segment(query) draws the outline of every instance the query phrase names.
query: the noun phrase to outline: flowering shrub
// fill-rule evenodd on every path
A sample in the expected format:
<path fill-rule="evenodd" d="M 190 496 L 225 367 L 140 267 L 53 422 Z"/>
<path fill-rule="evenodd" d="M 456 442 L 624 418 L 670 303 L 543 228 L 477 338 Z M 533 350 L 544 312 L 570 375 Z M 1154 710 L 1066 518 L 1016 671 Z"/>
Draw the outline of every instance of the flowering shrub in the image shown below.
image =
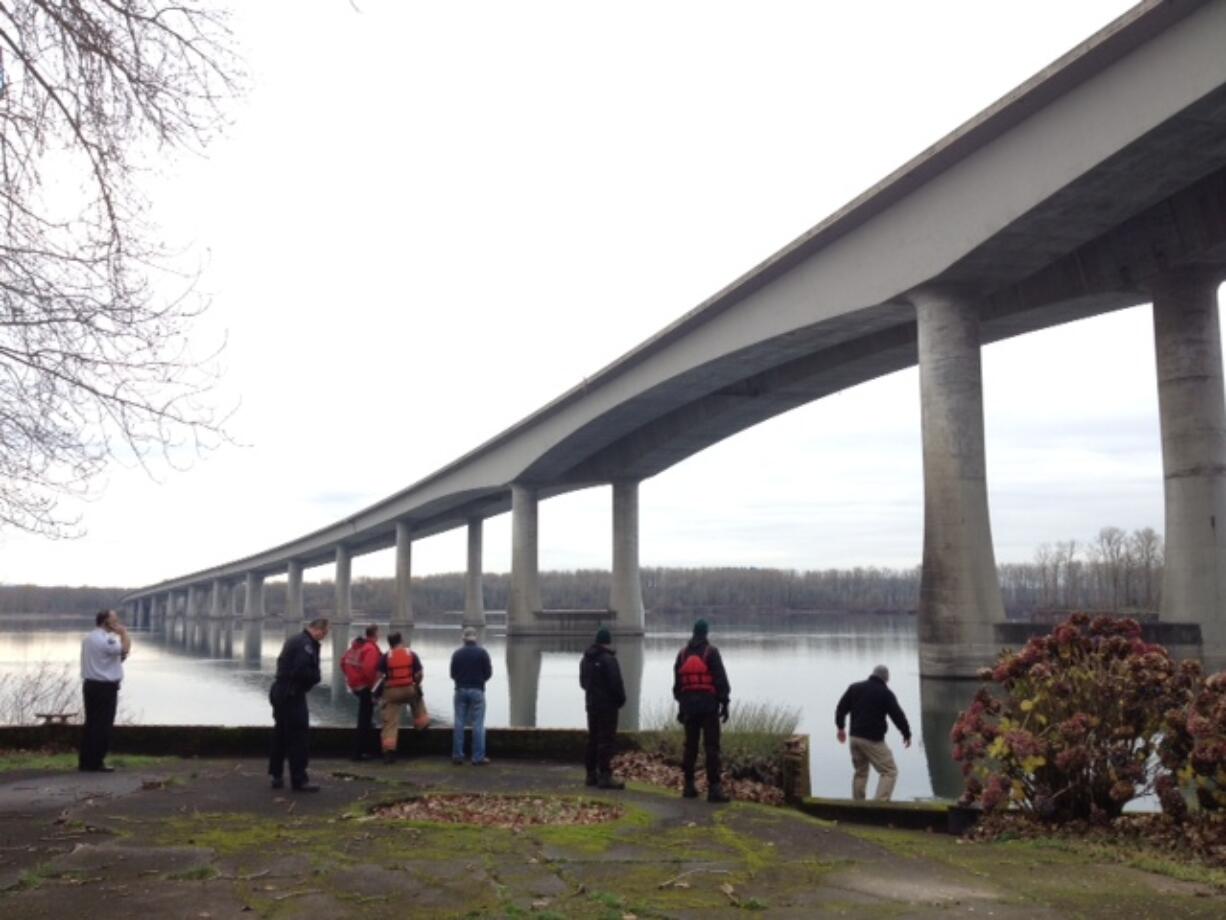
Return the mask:
<path fill-rule="evenodd" d="M 1194 786 L 1198 803 L 1205 811 L 1226 809 L 1226 671 L 1214 675 L 1202 682 L 1194 681 L 1185 688 L 1185 703 L 1166 712 L 1164 722 L 1164 735 L 1159 751 L 1162 762 L 1173 774 L 1160 777 L 1158 788 L 1163 810 L 1178 820 L 1185 818 L 1188 810 L 1179 786 Z"/>
<path fill-rule="evenodd" d="M 953 753 L 966 778 L 965 804 L 978 803 L 988 812 L 1010 804 L 1044 820 L 1107 819 L 1118 816 L 1128 801 L 1153 790 L 1155 757 L 1167 711 L 1179 705 L 1181 685 L 1185 689 L 1195 677 L 1179 669 L 1163 647 L 1146 643 L 1136 621 L 1075 614 L 1046 636 L 1032 638 L 1018 653 L 1003 652 L 996 666 L 979 673 L 982 680 L 997 684 L 1004 694 L 995 696 L 989 686 L 981 687 L 968 709 L 960 715 L 952 731 Z"/>

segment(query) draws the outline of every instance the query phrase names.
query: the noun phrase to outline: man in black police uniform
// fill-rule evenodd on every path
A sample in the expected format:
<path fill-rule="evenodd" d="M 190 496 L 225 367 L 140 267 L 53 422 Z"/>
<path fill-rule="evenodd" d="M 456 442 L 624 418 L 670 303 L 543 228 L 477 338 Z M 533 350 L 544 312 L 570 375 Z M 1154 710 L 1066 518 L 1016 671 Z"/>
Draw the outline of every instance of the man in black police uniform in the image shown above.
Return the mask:
<path fill-rule="evenodd" d="M 621 790 L 625 783 L 613 777 L 611 764 L 614 753 L 619 709 L 625 705 L 626 699 L 624 684 L 615 652 L 611 647 L 611 632 L 602 625 L 597 631 L 594 642 L 585 652 L 580 664 L 580 683 L 585 692 L 585 702 L 588 725 L 588 736 L 585 759 L 587 773 L 586 784 L 604 789 Z"/>
<path fill-rule="evenodd" d="M 280 789 L 284 787 L 283 771 L 285 762 L 288 758 L 292 790 L 300 792 L 317 792 L 319 787 L 309 783 L 307 772 L 309 715 L 306 697 L 308 691 L 320 682 L 320 643 L 328 634 L 329 620 L 321 618 L 312 621 L 303 632 L 286 640 L 277 661 L 276 676 L 269 695 L 272 706 L 275 726 L 269 765 L 272 789 Z"/>
<path fill-rule="evenodd" d="M 729 719 L 730 686 L 719 650 L 708 642 L 708 623 L 700 618 L 695 623 L 691 640 L 678 654 L 674 668 L 674 696 L 680 705 L 679 719 L 685 728 L 685 745 L 683 755 L 684 789 L 683 797 L 695 798 L 699 794 L 694 782 L 699 739 L 701 733 L 705 752 L 709 802 L 726 802 L 730 800 L 723 790 L 721 782 L 720 723 Z"/>

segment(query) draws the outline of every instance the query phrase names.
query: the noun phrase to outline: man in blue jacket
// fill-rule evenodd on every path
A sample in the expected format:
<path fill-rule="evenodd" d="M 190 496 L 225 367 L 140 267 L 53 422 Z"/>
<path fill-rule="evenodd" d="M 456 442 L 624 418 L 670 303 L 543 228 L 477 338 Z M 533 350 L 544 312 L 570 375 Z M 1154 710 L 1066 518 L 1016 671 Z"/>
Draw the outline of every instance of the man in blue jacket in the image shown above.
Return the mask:
<path fill-rule="evenodd" d="M 462 631 L 463 645 L 453 653 L 450 666 L 450 675 L 455 684 L 452 759 L 454 764 L 462 765 L 464 761 L 464 742 L 465 724 L 471 719 L 473 730 L 472 763 L 478 766 L 489 764 L 490 760 L 486 755 L 485 732 L 485 684 L 492 678 L 492 665 L 488 652 L 477 643 L 477 630 L 468 626 Z"/>
<path fill-rule="evenodd" d="M 877 665 L 867 680 L 851 684 L 838 702 L 835 717 L 838 741 L 845 744 L 848 735 L 844 730 L 844 719 L 850 714 L 850 747 L 854 771 L 853 782 L 853 799 L 864 800 L 870 764 L 879 773 L 879 779 L 875 799 L 888 802 L 892 794 L 898 773 L 890 747 L 883 741 L 887 730 L 886 720 L 887 714 L 902 735 L 904 747 L 910 748 L 911 734 L 909 724 L 893 692 L 888 688 L 889 672 L 885 665 Z"/>

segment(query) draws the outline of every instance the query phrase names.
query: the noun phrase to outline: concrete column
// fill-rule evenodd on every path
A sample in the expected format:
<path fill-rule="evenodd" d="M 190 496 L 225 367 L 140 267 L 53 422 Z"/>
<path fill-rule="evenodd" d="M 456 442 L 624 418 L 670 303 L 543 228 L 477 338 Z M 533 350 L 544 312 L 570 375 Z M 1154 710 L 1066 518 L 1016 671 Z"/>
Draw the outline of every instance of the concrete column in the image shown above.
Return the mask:
<path fill-rule="evenodd" d="M 395 605 L 390 622 L 390 629 L 401 629 L 411 627 L 414 622 L 414 618 L 411 595 L 411 562 L 412 544 L 410 527 L 407 521 L 397 521 L 395 529 L 396 551 L 395 584 Z"/>
<path fill-rule="evenodd" d="M 239 601 L 242 593 L 237 582 L 231 582 L 229 586 L 229 615 L 231 619 L 238 619 L 240 616 Z"/>
<path fill-rule="evenodd" d="M 911 296 L 917 315 L 924 481 L 924 544 L 918 616 L 921 673 L 927 676 L 973 677 L 977 669 L 992 662 L 998 650 L 994 627 L 1005 619 L 994 556 L 987 501 L 979 317 L 973 301 L 954 289 L 931 287 L 917 291 Z"/>
<path fill-rule="evenodd" d="M 1170 274 L 1159 279 L 1152 287 L 1165 502 L 1165 560 L 1160 615 L 1162 621 L 1200 623 L 1206 664 L 1217 665 L 1226 660 L 1226 398 L 1224 394 L 1217 289 L 1222 273 L 1199 269 Z"/>
<path fill-rule="evenodd" d="M 173 592 L 167 592 L 163 599 L 162 624 L 164 632 L 169 632 L 173 625 L 174 615 L 174 596 Z"/>
<path fill-rule="evenodd" d="M 187 588 L 185 594 L 185 615 L 187 619 L 194 620 L 197 616 L 199 611 L 198 604 L 198 592 L 196 586 L 192 585 Z"/>
<path fill-rule="evenodd" d="M 507 630 L 510 635 L 517 630 L 531 630 L 534 624 L 534 613 L 542 608 L 539 584 L 538 557 L 538 497 L 535 489 L 519 484 L 513 484 L 511 488 L 512 498 L 512 567 L 507 616 Z"/>
<path fill-rule="evenodd" d="M 645 620 L 639 564 L 638 539 L 638 481 L 619 481 L 612 484 L 613 513 L 612 518 L 612 580 L 610 606 L 616 617 L 614 628 L 618 633 L 643 634 Z"/>
<path fill-rule="evenodd" d="M 286 600 L 285 624 L 287 635 L 294 635 L 303 628 L 305 617 L 303 599 L 303 564 L 296 560 L 290 560 L 287 567 Z"/>
<path fill-rule="evenodd" d="M 211 588 L 211 595 L 210 618 L 216 620 L 223 618 L 223 611 L 222 594 L 224 587 L 223 582 L 219 579 L 214 579 Z"/>
<path fill-rule="evenodd" d="M 465 606 L 462 620 L 463 626 L 482 627 L 486 625 L 483 591 L 483 521 L 479 518 L 469 519 L 467 530 L 467 565 L 465 585 Z"/>
<path fill-rule="evenodd" d="M 247 572 L 245 578 L 245 595 L 243 616 L 246 621 L 257 620 L 261 621 L 265 618 L 264 603 L 264 576 L 254 572 Z"/>
<path fill-rule="evenodd" d="M 543 639 L 523 636 L 522 638 L 509 638 L 506 644 L 506 667 L 508 690 L 508 717 L 510 727 L 536 728 L 541 666 L 543 654 Z"/>
<path fill-rule="evenodd" d="M 336 603 L 336 610 L 333 622 L 348 624 L 352 621 L 351 608 L 351 554 L 348 548 L 343 545 L 338 545 L 336 551 L 335 583 Z"/>

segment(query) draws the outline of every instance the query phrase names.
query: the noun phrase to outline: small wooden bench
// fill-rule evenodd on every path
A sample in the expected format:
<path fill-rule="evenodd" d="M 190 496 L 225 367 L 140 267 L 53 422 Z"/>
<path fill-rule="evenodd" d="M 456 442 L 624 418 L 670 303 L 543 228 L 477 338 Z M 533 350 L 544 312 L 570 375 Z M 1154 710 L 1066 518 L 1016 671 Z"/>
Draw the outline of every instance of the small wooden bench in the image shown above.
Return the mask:
<path fill-rule="evenodd" d="M 35 713 L 35 717 L 41 719 L 43 725 L 50 725 L 57 724 L 64 725 L 68 724 L 70 719 L 76 716 L 77 712 L 71 712 L 47 713 Z"/>

